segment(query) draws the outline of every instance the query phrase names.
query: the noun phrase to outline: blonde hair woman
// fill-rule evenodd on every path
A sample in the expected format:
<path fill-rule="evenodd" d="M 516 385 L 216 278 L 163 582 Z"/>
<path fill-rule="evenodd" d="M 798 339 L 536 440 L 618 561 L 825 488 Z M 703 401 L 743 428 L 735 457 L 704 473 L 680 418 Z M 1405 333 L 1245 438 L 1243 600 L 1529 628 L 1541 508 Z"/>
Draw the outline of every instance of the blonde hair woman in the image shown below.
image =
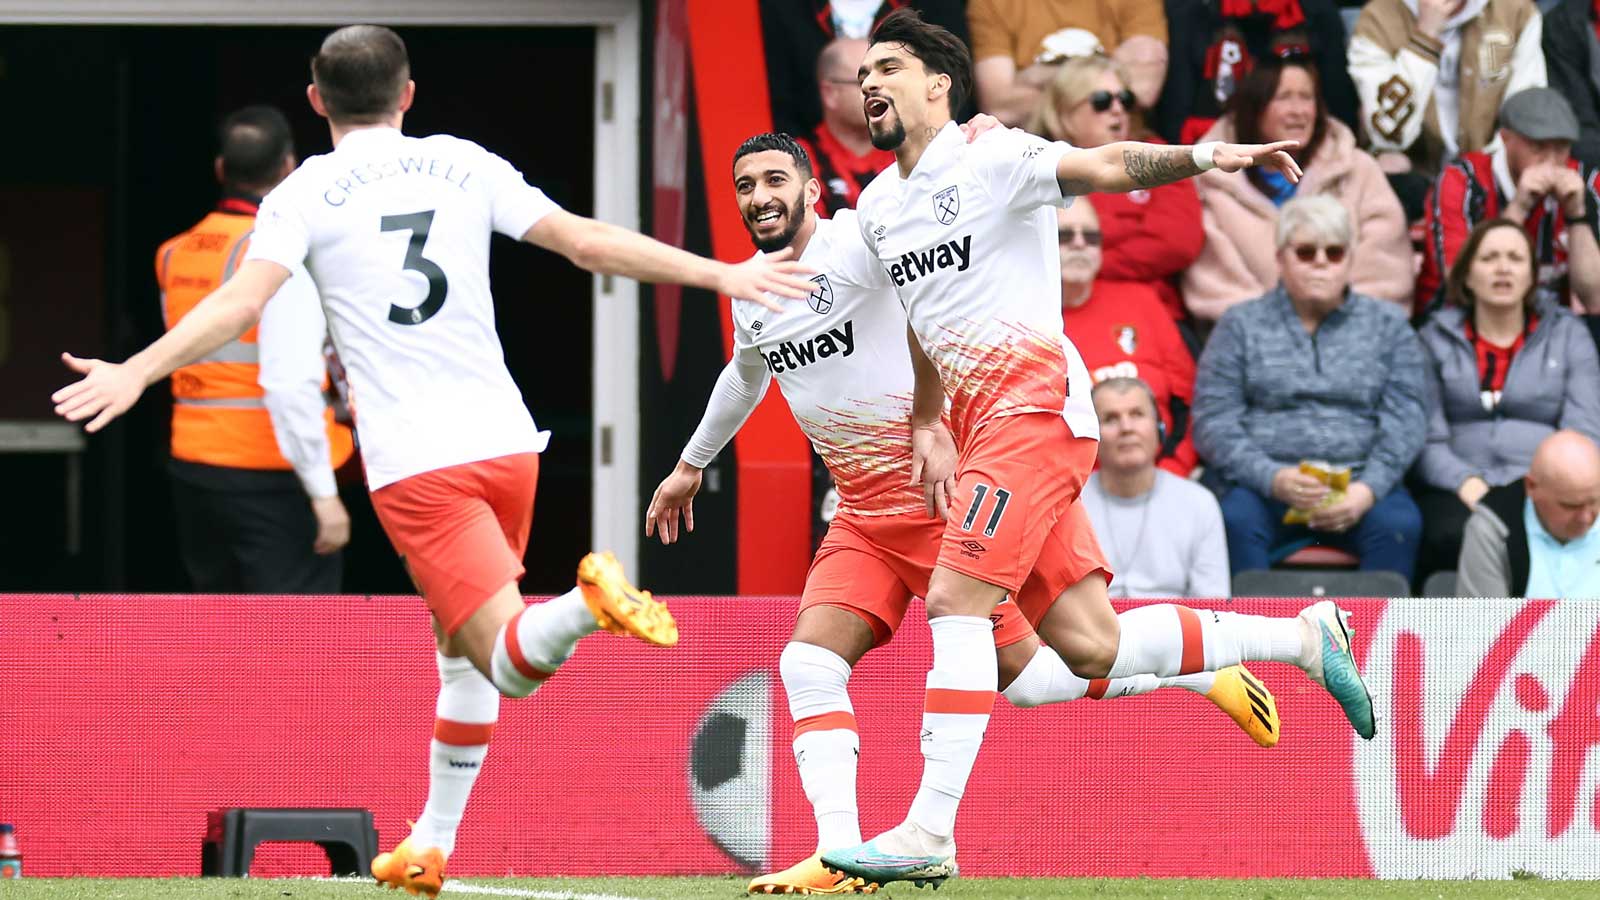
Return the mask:
<path fill-rule="evenodd" d="M 1175 320 L 1186 316 L 1177 284 L 1177 276 L 1199 257 L 1204 239 L 1200 203 L 1192 179 L 1126 194 L 1092 194 L 1085 196 L 1098 213 L 1103 234 L 1101 279 L 1145 283 L 1154 288 Z M 1159 141 L 1145 132 L 1124 67 L 1104 55 L 1070 58 L 1050 83 L 1028 126 L 1031 132 L 1053 140 L 1063 140 L 1081 147 L 1092 147 L 1123 140 Z"/>

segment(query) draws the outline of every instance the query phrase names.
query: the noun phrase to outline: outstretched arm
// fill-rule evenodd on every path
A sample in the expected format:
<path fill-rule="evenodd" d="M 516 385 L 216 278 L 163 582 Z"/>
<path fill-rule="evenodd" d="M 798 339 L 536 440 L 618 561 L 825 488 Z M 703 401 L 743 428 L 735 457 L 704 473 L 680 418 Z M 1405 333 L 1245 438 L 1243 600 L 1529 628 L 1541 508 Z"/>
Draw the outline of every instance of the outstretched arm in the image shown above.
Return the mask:
<path fill-rule="evenodd" d="M 522 240 L 559 253 L 580 267 L 595 273 L 618 275 L 640 281 L 675 283 L 712 290 L 720 294 L 756 302 L 776 312 L 782 312 L 782 305 L 766 296 L 770 293 L 797 300 L 807 298 L 815 285 L 802 275 L 812 273 L 809 268 L 791 259 L 792 249 L 757 256 L 742 263 L 732 265 L 704 258 L 627 229 L 560 210 L 541 217 L 523 236 Z"/>
<path fill-rule="evenodd" d="M 674 469 L 658 486 L 647 509 L 645 520 L 645 535 L 658 534 L 663 545 L 675 542 L 679 535 L 680 515 L 685 532 L 694 531 L 692 500 L 699 490 L 702 473 L 735 435 L 759 404 L 770 385 L 771 375 L 763 364 L 750 362 L 737 353 L 719 376 L 703 416 Z"/>
<path fill-rule="evenodd" d="M 1063 154 L 1057 165 L 1057 178 L 1063 195 L 1078 195 L 1096 192 L 1125 192 L 1164 185 L 1196 175 L 1211 168 L 1232 172 L 1254 165 L 1262 165 L 1277 169 L 1292 183 L 1297 182 L 1303 172 L 1288 152 L 1299 146 L 1294 140 L 1262 145 L 1247 145 L 1213 142 L 1192 146 L 1174 146 L 1133 142 L 1116 142 L 1091 148 L 1081 148 Z"/>
<path fill-rule="evenodd" d="M 247 332 L 258 321 L 267 302 L 290 277 L 290 271 L 277 263 L 247 258 L 236 274 L 192 309 L 168 333 L 119 365 L 96 359 L 82 359 L 63 353 L 63 362 L 84 378 L 52 394 L 56 414 L 74 422 L 90 420 L 85 430 L 95 433 L 137 402 L 144 389 L 184 365 L 191 364 Z"/>

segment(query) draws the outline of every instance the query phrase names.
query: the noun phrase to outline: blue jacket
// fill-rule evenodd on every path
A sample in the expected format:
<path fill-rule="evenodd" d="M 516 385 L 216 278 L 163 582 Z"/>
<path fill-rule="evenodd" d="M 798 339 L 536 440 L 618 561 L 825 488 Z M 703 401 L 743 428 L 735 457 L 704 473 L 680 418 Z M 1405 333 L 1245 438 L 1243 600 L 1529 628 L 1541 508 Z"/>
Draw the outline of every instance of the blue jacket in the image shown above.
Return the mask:
<path fill-rule="evenodd" d="M 1281 283 L 1266 295 L 1228 309 L 1216 327 L 1200 358 L 1194 404 L 1195 444 L 1200 454 L 1222 479 L 1270 497 L 1274 472 L 1308 458 L 1350 467 L 1379 499 L 1391 492 L 1414 461 L 1425 443 L 1427 420 L 1423 349 L 1398 306 L 1352 292 L 1311 334 L 1304 329 Z"/>

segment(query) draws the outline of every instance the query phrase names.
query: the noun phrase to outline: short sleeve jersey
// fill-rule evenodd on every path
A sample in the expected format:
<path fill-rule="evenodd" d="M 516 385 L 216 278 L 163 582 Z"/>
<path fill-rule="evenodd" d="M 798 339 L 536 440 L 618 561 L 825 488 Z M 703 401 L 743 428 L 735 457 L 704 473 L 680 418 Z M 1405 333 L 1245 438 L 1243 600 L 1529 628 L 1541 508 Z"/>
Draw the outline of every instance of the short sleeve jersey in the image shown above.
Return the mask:
<path fill-rule="evenodd" d="M 907 179 L 894 167 L 879 175 L 863 192 L 857 212 L 862 236 L 886 269 L 924 351 L 939 370 L 950 404 L 951 426 L 959 445 L 993 418 L 1036 412 L 1062 414 L 1075 436 L 1098 438 L 1098 422 L 1090 398 L 1091 383 L 1082 358 L 1063 333 L 1059 254 L 1054 207 L 1065 204 L 1056 176 L 1057 161 L 1073 148 L 1013 130 L 996 130 L 969 144 L 953 122 L 936 135 Z"/>
<path fill-rule="evenodd" d="M 921 489 L 908 486 L 910 467 L 910 419 L 914 381 L 906 339 L 905 317 L 894 297 L 888 277 L 859 238 L 854 211 L 842 210 L 832 220 L 821 219 L 799 260 L 818 271 L 815 289 L 806 301 L 786 304 L 786 311 L 776 315 L 756 303 L 740 300 L 733 303 L 735 353 L 747 361 L 764 365 L 777 380 L 794 417 L 834 476 L 843 509 L 862 515 L 901 514 L 923 509 Z"/>
<path fill-rule="evenodd" d="M 505 160 L 474 143 L 445 135 L 415 138 L 384 127 L 347 133 L 333 152 L 308 159 L 264 199 L 247 258 L 273 261 L 292 270 L 303 262 L 319 288 L 333 338 L 348 374 L 354 413 L 370 490 L 427 471 L 510 454 L 543 451 L 549 435 L 538 431 L 507 368 L 495 326 L 488 265 L 492 233 L 519 238 L 540 219 L 559 208 Z"/>

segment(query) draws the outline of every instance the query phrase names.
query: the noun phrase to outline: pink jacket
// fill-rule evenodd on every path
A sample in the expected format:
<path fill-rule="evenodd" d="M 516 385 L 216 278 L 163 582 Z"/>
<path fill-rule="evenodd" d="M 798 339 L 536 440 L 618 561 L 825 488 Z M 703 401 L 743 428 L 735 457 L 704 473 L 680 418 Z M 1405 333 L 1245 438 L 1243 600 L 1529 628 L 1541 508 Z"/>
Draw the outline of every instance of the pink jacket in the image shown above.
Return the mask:
<path fill-rule="evenodd" d="M 1216 321 L 1232 305 L 1266 294 L 1279 280 L 1275 243 L 1278 208 L 1247 179 L 1245 172 L 1227 173 L 1214 169 L 1197 177 L 1206 242 L 1197 261 L 1184 272 L 1182 286 L 1186 306 L 1197 319 Z M 1356 231 L 1350 283 L 1355 291 L 1402 305 L 1409 311 L 1414 288 L 1413 254 L 1402 207 L 1374 158 L 1357 147 L 1352 131 L 1340 121 L 1331 120 L 1326 138 L 1309 164 L 1303 164 L 1304 175 L 1296 196 L 1332 192 L 1345 203 Z M 1224 116 L 1201 140 L 1234 141 L 1231 119 Z"/>

